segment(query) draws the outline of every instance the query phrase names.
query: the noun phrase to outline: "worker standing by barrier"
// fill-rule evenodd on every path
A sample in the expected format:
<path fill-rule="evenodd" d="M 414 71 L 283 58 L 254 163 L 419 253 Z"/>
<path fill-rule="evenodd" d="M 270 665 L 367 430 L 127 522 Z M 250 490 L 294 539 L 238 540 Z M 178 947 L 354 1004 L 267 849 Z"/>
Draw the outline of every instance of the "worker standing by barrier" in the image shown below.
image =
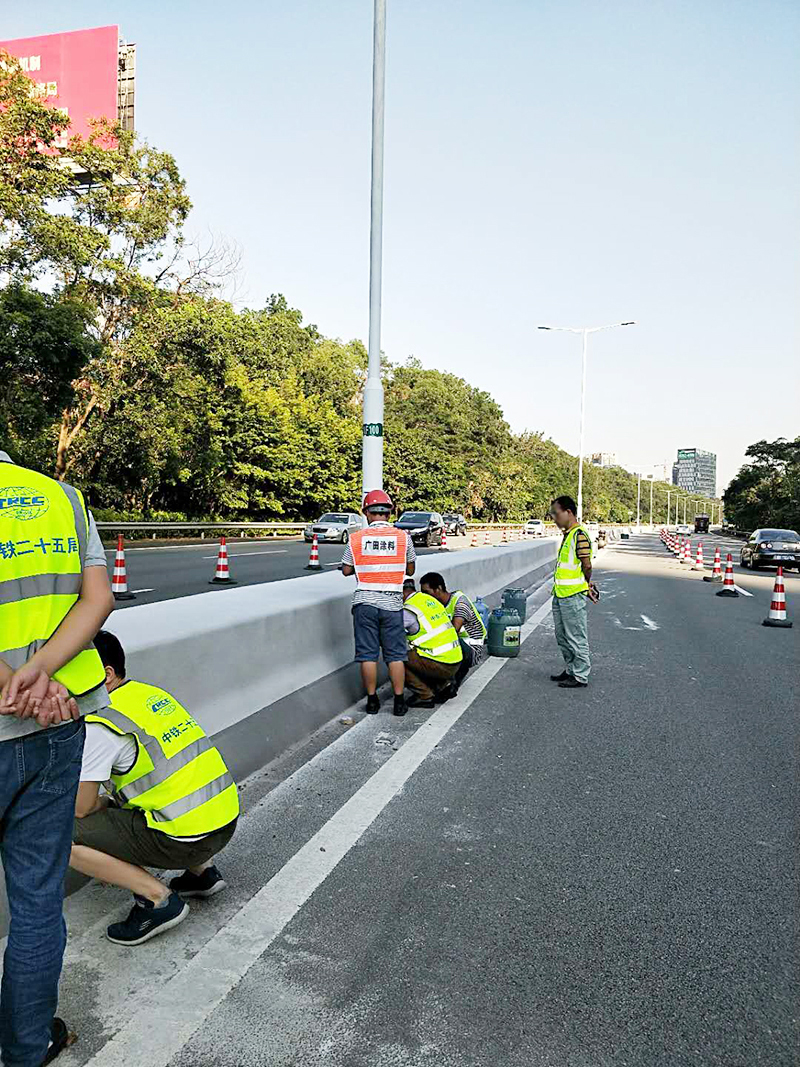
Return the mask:
<path fill-rule="evenodd" d="M 3 1063 L 17 1067 L 39 1067 L 52 1061 L 71 1040 L 65 1023 L 55 1016 L 66 934 L 63 912 L 63 896 L 84 732 L 83 714 L 101 710 L 108 705 L 102 663 L 91 641 L 114 607 L 103 548 L 80 491 L 13 463 L 5 452 L 0 452 L 0 581 L 4 593 L 0 605 L 0 815 L 3 824 L 0 846 L 10 910 L 10 922 L 0 1003 L 0 1047 Z"/>
<path fill-rule="evenodd" d="M 550 677 L 562 688 L 583 688 L 587 686 L 591 665 L 588 637 L 587 601 L 596 602 L 599 598 L 597 587 L 592 582 L 592 551 L 590 534 L 577 520 L 577 507 L 573 499 L 567 496 L 560 496 L 551 504 L 551 513 L 563 537 L 557 558 L 554 579 L 552 610 L 554 619 L 556 639 L 565 662 L 565 671 Z"/>
<path fill-rule="evenodd" d="M 189 910 L 182 897 L 210 897 L 227 886 L 211 861 L 227 844 L 235 832 L 239 811 L 238 789 L 222 757 L 193 717 L 168 693 L 156 686 L 126 679 L 125 652 L 116 636 L 103 630 L 94 638 L 104 666 L 111 707 L 87 717 L 87 734 L 76 807 L 70 866 L 103 882 L 130 889 L 136 901 L 126 921 L 110 925 L 106 936 L 117 944 L 138 945 L 182 922 Z M 146 871 L 145 867 L 167 870 L 185 868 L 185 873 L 170 882 L 169 888 Z M 99 785 L 108 781 L 113 789 L 111 796 L 99 797 Z"/>
<path fill-rule="evenodd" d="M 388 520 L 393 506 L 389 496 L 382 490 L 374 490 L 364 495 L 363 510 L 369 526 L 353 533 L 342 560 L 341 570 L 346 577 L 355 574 L 357 584 L 352 607 L 355 642 L 355 659 L 360 665 L 362 679 L 367 696 L 366 712 L 370 714 L 378 713 L 380 702 L 377 692 L 377 664 L 381 651 L 387 665 L 394 695 L 394 714 L 401 717 L 406 711 L 404 694 L 407 645 L 403 623 L 403 581 L 405 576 L 414 574 L 416 556 L 411 538 L 406 532 L 391 525 Z"/>
<path fill-rule="evenodd" d="M 447 591 L 443 576 L 436 572 L 429 572 L 420 579 L 420 591 L 438 600 L 444 607 L 458 635 L 462 653 L 462 661 L 449 688 L 448 697 L 455 696 L 469 670 L 480 665 L 484 657 L 487 630 L 482 618 L 474 604 L 461 589 L 454 592 Z"/>
<path fill-rule="evenodd" d="M 415 692 L 408 703 L 409 707 L 432 708 L 452 695 L 450 688 L 463 658 L 458 635 L 442 603 L 422 592 L 416 592 L 413 579 L 408 578 L 403 584 L 404 628 L 408 636 L 409 649 L 406 670 L 406 684 Z"/>

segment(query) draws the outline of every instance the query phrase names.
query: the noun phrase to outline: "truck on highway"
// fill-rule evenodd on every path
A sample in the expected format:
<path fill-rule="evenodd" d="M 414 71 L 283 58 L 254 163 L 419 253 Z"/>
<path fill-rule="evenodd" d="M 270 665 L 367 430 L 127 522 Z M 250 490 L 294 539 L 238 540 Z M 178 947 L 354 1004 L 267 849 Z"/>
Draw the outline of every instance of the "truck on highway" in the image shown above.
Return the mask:
<path fill-rule="evenodd" d="M 694 528 L 696 533 L 708 533 L 709 529 L 709 515 L 696 515 Z"/>

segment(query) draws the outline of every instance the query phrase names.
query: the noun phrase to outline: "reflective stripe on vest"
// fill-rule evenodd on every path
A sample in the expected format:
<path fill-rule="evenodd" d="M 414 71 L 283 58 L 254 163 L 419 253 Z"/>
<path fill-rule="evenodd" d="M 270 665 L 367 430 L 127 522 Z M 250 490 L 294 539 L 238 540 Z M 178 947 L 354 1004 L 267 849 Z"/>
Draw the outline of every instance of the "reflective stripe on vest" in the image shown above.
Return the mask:
<path fill-rule="evenodd" d="M 558 554 L 554 578 L 553 592 L 555 596 L 561 598 L 588 591 L 589 585 L 584 576 L 582 567 L 575 550 L 576 537 L 579 530 L 585 534 L 591 547 L 591 539 L 586 529 L 581 525 L 575 525 L 565 536 Z"/>
<path fill-rule="evenodd" d="M 357 531 L 351 536 L 350 545 L 356 573 L 357 589 L 366 589 L 376 591 L 401 592 L 406 571 L 407 540 L 408 536 L 406 532 L 388 524 L 381 523 Z"/>
<path fill-rule="evenodd" d="M 137 740 L 137 757 L 127 773 L 111 775 L 116 795 L 127 807 L 142 810 L 150 827 L 175 837 L 192 837 L 208 834 L 232 822 L 239 813 L 238 789 L 218 750 L 187 711 L 167 691 L 140 682 L 128 681 L 110 693 L 111 707 L 87 716 L 87 722 L 98 722 L 121 734 L 132 734 Z"/>
<path fill-rule="evenodd" d="M 463 639 L 470 644 L 482 644 L 487 638 L 488 632 L 482 618 L 478 612 L 474 604 L 463 591 L 459 590 L 452 594 L 449 602 L 445 609 L 450 619 L 453 620 L 456 606 L 459 598 L 464 597 L 468 602 L 474 613 L 475 617 L 479 622 L 483 633 L 483 639 L 480 643 L 476 638 L 471 638 L 464 627 L 464 634 Z"/>
<path fill-rule="evenodd" d="M 445 663 L 456 663 L 461 661 L 463 656 L 457 633 L 445 609 L 439 601 L 421 592 L 416 592 L 404 602 L 404 610 L 410 611 L 419 622 L 419 632 L 408 637 L 409 644 L 422 656 Z"/>
<path fill-rule="evenodd" d="M 82 495 L 77 490 L 34 471 L 6 462 L 0 462 L 0 658 L 13 669 L 20 667 L 47 642 L 77 600 L 80 593 L 88 540 L 88 517 Z M 81 696 L 103 685 L 105 680 L 104 668 L 92 644 L 53 674 L 55 679 L 65 685 L 72 695 Z"/>

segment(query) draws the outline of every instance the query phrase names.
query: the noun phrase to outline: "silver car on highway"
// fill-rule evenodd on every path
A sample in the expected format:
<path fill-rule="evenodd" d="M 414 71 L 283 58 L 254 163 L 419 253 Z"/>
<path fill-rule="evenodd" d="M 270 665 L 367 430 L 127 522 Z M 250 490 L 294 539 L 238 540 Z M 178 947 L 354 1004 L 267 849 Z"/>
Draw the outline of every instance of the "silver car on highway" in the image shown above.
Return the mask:
<path fill-rule="evenodd" d="M 312 541 L 315 533 L 320 542 L 326 541 L 347 544 L 351 533 L 364 525 L 364 518 L 354 513 L 340 512 L 338 513 L 326 513 L 316 522 L 306 527 L 304 531 L 304 539 L 308 544 Z"/>

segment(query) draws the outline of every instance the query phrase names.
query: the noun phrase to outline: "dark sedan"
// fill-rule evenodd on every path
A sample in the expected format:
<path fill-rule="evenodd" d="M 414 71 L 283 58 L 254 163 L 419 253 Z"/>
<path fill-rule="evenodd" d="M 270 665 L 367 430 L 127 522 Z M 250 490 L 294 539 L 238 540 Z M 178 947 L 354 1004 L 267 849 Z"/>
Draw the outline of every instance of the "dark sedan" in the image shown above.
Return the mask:
<path fill-rule="evenodd" d="M 414 544 L 424 546 L 441 545 L 444 527 L 442 516 L 437 513 L 425 511 L 405 511 L 393 525 L 406 531 L 411 537 Z"/>
<path fill-rule="evenodd" d="M 741 550 L 740 562 L 742 566 L 754 569 L 769 565 L 773 566 L 796 567 L 800 570 L 800 534 L 793 530 L 777 529 L 760 529 L 753 532 Z"/>

